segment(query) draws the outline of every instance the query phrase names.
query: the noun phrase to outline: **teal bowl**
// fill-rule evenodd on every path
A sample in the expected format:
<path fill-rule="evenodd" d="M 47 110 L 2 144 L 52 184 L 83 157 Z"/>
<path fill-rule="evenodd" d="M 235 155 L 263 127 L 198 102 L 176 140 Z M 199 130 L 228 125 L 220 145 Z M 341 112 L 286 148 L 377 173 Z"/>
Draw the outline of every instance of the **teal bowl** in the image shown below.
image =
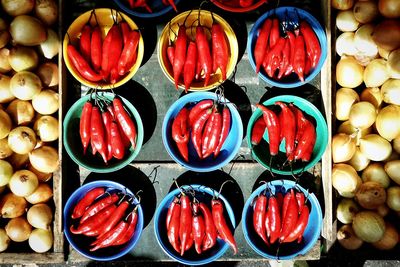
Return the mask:
<path fill-rule="evenodd" d="M 125 157 L 120 160 L 114 158 L 109 161 L 106 166 L 98 152 L 96 155 L 92 155 L 90 145 L 84 156 L 83 151 L 83 147 L 80 139 L 79 130 L 80 119 L 83 106 L 90 99 L 90 95 L 86 95 L 81 98 L 72 105 L 65 116 L 63 123 L 63 141 L 65 149 L 68 154 L 75 163 L 91 171 L 101 173 L 107 173 L 116 171 L 126 166 L 134 160 L 139 153 L 142 146 L 144 135 L 144 131 L 142 121 L 140 115 L 134 106 L 126 99 L 120 96 L 121 99 L 126 109 L 134 120 L 137 128 L 137 138 L 136 147 L 125 151 Z M 97 92 L 97 94 L 104 98 L 111 100 L 114 98 L 114 94 L 107 92 Z"/>
<path fill-rule="evenodd" d="M 314 125 L 316 125 L 316 140 L 310 161 L 305 163 L 301 162 L 293 162 L 291 166 L 288 164 L 283 164 L 287 159 L 285 151 L 285 144 L 284 139 L 281 143 L 279 149 L 279 153 L 271 160 L 268 137 L 268 131 L 264 132 L 263 138 L 259 144 L 255 146 L 251 144 L 251 135 L 254 125 L 258 118 L 262 116 L 262 111 L 258 107 L 253 113 L 248 124 L 247 131 L 247 141 L 248 145 L 252 150 L 252 157 L 259 163 L 266 168 L 277 174 L 286 175 L 299 174 L 315 166 L 320 160 L 326 149 L 328 142 L 328 131 L 325 119 L 319 110 L 310 102 L 303 98 L 291 95 L 281 95 L 269 99 L 262 103 L 265 106 L 274 106 L 275 101 L 281 101 L 287 103 L 292 103 L 304 112 L 304 114 L 314 119 Z"/>

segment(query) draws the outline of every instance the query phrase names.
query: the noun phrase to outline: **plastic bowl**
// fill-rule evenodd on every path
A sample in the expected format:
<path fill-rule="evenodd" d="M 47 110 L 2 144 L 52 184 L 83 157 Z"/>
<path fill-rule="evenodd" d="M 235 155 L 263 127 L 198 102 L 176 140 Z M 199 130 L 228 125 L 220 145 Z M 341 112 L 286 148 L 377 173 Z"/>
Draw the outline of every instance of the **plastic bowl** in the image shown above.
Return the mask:
<path fill-rule="evenodd" d="M 162 138 L 164 146 L 173 160 L 186 168 L 193 171 L 202 172 L 208 172 L 219 169 L 229 163 L 235 156 L 239 150 L 243 137 L 243 128 L 241 118 L 235 106 L 227 100 L 228 104 L 227 105 L 231 114 L 231 128 L 218 156 L 215 158 L 211 156 L 201 160 L 199 159 L 190 139 L 189 142 L 189 162 L 186 162 L 180 154 L 171 135 L 171 129 L 173 120 L 181 109 L 185 106 L 190 108 L 203 99 L 208 99 L 217 100 L 218 96 L 214 93 L 208 92 L 197 92 L 188 94 L 180 98 L 172 104 L 165 115 L 162 127 Z"/>
<path fill-rule="evenodd" d="M 298 18 L 303 19 L 308 22 L 313 29 L 318 38 L 321 48 L 321 55 L 317 66 L 305 77 L 305 81 L 301 83 L 296 74 L 293 73 L 287 77 L 280 80 L 273 79 L 268 76 L 261 66 L 259 75 L 264 81 L 273 86 L 284 88 L 291 88 L 298 87 L 313 80 L 321 70 L 327 55 L 327 45 L 326 34 L 318 21 L 309 13 L 301 9 L 293 7 L 280 7 L 275 9 L 274 9 L 267 12 L 256 21 L 249 33 L 247 45 L 247 51 L 249 54 L 249 61 L 254 71 L 256 70 L 256 65 L 254 55 L 254 49 L 258 35 L 259 30 L 262 26 L 265 20 L 269 17 L 276 15 L 280 21 L 287 21 L 289 24 L 298 22 Z"/>
<path fill-rule="evenodd" d="M 126 15 L 113 9 L 105 8 L 100 8 L 98 9 L 94 9 L 96 16 L 91 16 L 92 10 L 85 12 L 73 21 L 73 22 L 69 27 L 63 41 L 63 56 L 65 64 L 70 72 L 79 82 L 88 87 L 99 89 L 107 89 L 116 88 L 131 80 L 139 68 L 143 59 L 144 49 L 144 45 L 142 35 L 140 35 L 140 40 L 139 40 L 137 57 L 136 61 L 126 76 L 114 84 L 112 84 L 101 82 L 91 82 L 82 77 L 75 69 L 69 59 L 67 52 L 67 45 L 71 43 L 77 46 L 82 28 L 90 19 L 90 23 L 92 26 L 96 25 L 96 17 L 102 31 L 103 41 L 108 31 L 113 25 L 115 20 L 119 22 L 125 20 L 132 30 L 140 30 L 133 20 Z"/>
<path fill-rule="evenodd" d="M 154 228 L 157 241 L 162 249 L 170 258 L 183 264 L 191 266 L 207 264 L 221 257 L 230 246 L 222 240 L 218 238 L 216 245 L 208 250 L 199 255 L 194 249 L 194 246 L 182 256 L 173 249 L 168 240 L 165 222 L 168 208 L 175 196 L 179 195 L 179 189 L 175 189 L 165 196 L 158 207 L 155 214 L 154 221 Z M 216 193 L 213 189 L 200 185 L 191 185 L 189 186 L 182 186 L 182 189 L 193 190 L 197 193 L 196 197 L 199 201 L 208 205 L 211 211 L 211 200 Z M 231 221 L 231 230 L 236 226 L 234 213 L 228 201 L 221 195 L 218 197 L 223 201 L 225 217 L 229 226 L 229 220 Z"/>
<path fill-rule="evenodd" d="M 139 241 L 143 228 L 143 212 L 141 207 L 139 204 L 137 209 L 138 217 L 137 225 L 133 237 L 124 245 L 100 249 L 92 252 L 89 250 L 90 246 L 88 245 L 96 239 L 93 237 L 87 237 L 83 235 L 75 235 L 70 232 L 70 226 L 75 222 L 71 217 L 73 209 L 79 200 L 85 196 L 90 190 L 99 187 L 106 187 L 108 192 L 123 192 L 134 197 L 133 203 L 138 205 L 138 201 L 130 190 L 121 184 L 115 182 L 104 180 L 93 181 L 80 187 L 72 193 L 65 204 L 63 216 L 64 218 L 64 233 L 71 246 L 80 254 L 90 259 L 100 261 L 108 261 L 116 259 L 123 256 L 131 251 Z"/>
<path fill-rule="evenodd" d="M 79 133 L 80 119 L 83 106 L 90 98 L 90 95 L 86 95 L 78 100 L 71 106 L 66 115 L 63 122 L 63 140 L 64 146 L 68 154 L 74 162 L 83 167 L 94 172 L 105 173 L 116 171 L 126 166 L 134 160 L 139 153 L 143 143 L 144 133 L 142 121 L 140 116 L 135 107 L 126 99 L 120 96 L 128 112 L 129 112 L 136 123 L 137 131 L 137 141 L 135 149 L 131 148 L 127 151 L 125 156 L 121 161 L 114 158 L 108 162 L 106 166 L 102 158 L 98 153 L 93 156 L 90 149 L 88 148 L 85 156 L 83 153 L 83 147 L 81 142 Z M 112 101 L 114 94 L 107 92 L 97 92 L 102 96 Z"/>
<path fill-rule="evenodd" d="M 114 0 L 114 1 L 118 6 L 120 8 L 126 13 L 133 16 L 143 18 L 154 18 L 162 16 L 167 14 L 168 13 L 173 11 L 173 9 L 171 5 L 164 5 L 161 0 L 157 0 L 147 1 L 147 2 L 149 6 L 152 10 L 154 12 L 149 13 L 146 9 L 142 8 L 139 8 L 131 9 L 128 3 L 128 0 Z M 180 0 L 174 0 L 176 6 L 179 4 Z"/>
<path fill-rule="evenodd" d="M 269 2 L 266 0 L 262 0 L 254 1 L 253 4 L 247 7 L 241 7 L 239 3 L 239 0 L 228 1 L 218 0 L 212 0 L 211 2 L 215 5 L 222 9 L 226 11 L 232 12 L 239 13 L 249 12 L 254 10 L 261 6 L 263 4 Z"/>
<path fill-rule="evenodd" d="M 302 110 L 305 115 L 308 115 L 315 119 L 316 127 L 316 133 L 317 137 L 310 161 L 306 164 L 299 162 L 294 162 L 291 168 L 289 164 L 281 168 L 280 168 L 275 164 L 270 165 L 271 160 L 270 159 L 268 139 L 268 131 L 265 131 L 262 142 L 254 147 L 251 143 L 251 135 L 254 125 L 258 118 L 262 116 L 262 112 L 258 107 L 253 113 L 248 124 L 247 131 L 247 140 L 248 146 L 252 148 L 252 157 L 263 166 L 275 173 L 285 175 L 297 174 L 307 170 L 315 166 L 322 156 L 326 149 L 328 142 L 328 131 L 326 122 L 320 111 L 310 102 L 300 97 L 289 95 L 283 95 L 281 96 L 277 96 L 269 99 L 262 104 L 265 106 L 273 106 L 276 101 L 281 101 L 287 103 L 292 103 L 300 109 Z M 285 142 L 283 141 L 280 145 L 278 154 L 275 159 L 272 160 L 273 163 L 282 163 L 286 161 Z"/>
<path fill-rule="evenodd" d="M 175 40 L 175 33 L 178 33 L 179 26 L 186 20 L 187 32 L 188 38 L 194 40 L 196 30 L 194 29 L 198 24 L 198 18 L 200 17 L 201 24 L 209 29 L 212 27 L 213 19 L 222 26 L 228 41 L 230 53 L 227 69 L 226 77 L 228 78 L 233 74 L 238 58 L 238 51 L 239 51 L 237 38 L 231 26 L 221 17 L 215 13 L 211 13 L 210 11 L 203 10 L 199 11 L 196 10 L 192 11 L 188 11 L 181 13 L 173 18 L 164 28 L 159 38 L 157 55 L 160 66 L 166 77 L 174 84 L 172 65 L 169 62 L 167 56 L 167 50 L 169 43 L 174 42 Z M 204 80 L 194 80 L 188 90 L 195 91 L 203 91 L 215 88 L 224 82 L 219 68 L 214 74 L 212 74 L 208 85 L 204 86 Z M 184 89 L 183 78 L 182 80 L 178 85 L 179 88 Z M 211 38 L 208 31 L 208 41 Z M 190 26 L 193 27 L 191 30 Z"/>
<path fill-rule="evenodd" d="M 246 201 L 242 215 L 242 227 L 245 239 L 252 249 L 261 256 L 265 258 L 277 260 L 289 260 L 301 255 L 305 255 L 315 244 L 320 236 L 322 224 L 322 213 L 320 205 L 315 195 L 314 194 L 310 194 L 302 187 L 289 180 L 274 180 L 259 187 L 252 193 L 247 201 Z M 286 244 L 280 244 L 278 256 L 277 253 L 278 244 L 272 244 L 269 248 L 256 233 L 253 227 L 253 208 L 252 204 L 255 198 L 265 190 L 266 190 L 267 198 L 271 193 L 265 188 L 269 187 L 274 195 L 277 192 L 284 192 L 289 189 L 295 187 L 301 190 L 308 199 L 310 209 L 310 213 L 308 223 L 303 235 L 303 239 L 300 243 L 294 242 Z"/>

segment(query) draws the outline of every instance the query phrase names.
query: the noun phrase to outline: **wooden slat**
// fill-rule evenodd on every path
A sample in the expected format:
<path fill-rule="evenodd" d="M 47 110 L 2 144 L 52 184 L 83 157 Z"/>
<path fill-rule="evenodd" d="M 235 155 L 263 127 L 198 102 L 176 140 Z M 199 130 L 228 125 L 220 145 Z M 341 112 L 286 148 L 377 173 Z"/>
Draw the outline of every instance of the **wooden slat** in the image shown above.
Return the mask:
<path fill-rule="evenodd" d="M 19 264 L 17 265 L 26 264 L 49 264 L 64 263 L 64 254 L 62 253 L 56 253 L 50 252 L 48 253 L 42 253 L 44 254 L 36 253 L 1 253 L 0 256 L 0 264 Z"/>

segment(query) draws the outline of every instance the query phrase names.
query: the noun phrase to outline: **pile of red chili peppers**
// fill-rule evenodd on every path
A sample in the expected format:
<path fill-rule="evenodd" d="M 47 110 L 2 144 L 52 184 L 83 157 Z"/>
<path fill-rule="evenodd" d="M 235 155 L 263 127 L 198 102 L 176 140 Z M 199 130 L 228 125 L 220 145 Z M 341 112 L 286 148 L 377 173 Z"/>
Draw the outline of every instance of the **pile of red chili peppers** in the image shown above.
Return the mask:
<path fill-rule="evenodd" d="M 189 155 L 188 150 L 189 144 L 189 140 L 191 140 L 199 159 L 205 159 L 213 154 L 214 158 L 218 156 L 227 137 L 228 136 L 231 124 L 231 116 L 229 108 L 225 104 L 209 99 L 205 99 L 198 102 L 190 109 L 186 105 L 181 109 L 173 120 L 171 132 L 172 137 L 175 142 L 180 154 L 187 163 L 189 160 Z"/>
<path fill-rule="evenodd" d="M 124 158 L 126 150 L 128 150 L 131 146 L 134 150 L 136 146 L 137 132 L 135 123 L 131 116 L 127 111 L 121 99 L 116 95 L 112 101 L 106 99 L 102 99 L 95 92 L 95 100 L 91 99 L 84 104 L 80 119 L 80 128 L 79 130 L 81 142 L 83 146 L 83 153 L 86 154 L 86 151 L 90 144 L 93 156 L 98 152 L 106 164 L 113 158 L 120 160 Z"/>
<path fill-rule="evenodd" d="M 254 4 L 254 0 L 217 0 L 220 2 L 224 4 L 228 4 L 230 6 L 238 6 L 243 8 L 248 7 Z"/>
<path fill-rule="evenodd" d="M 258 145 L 263 137 L 265 130 L 268 130 L 269 147 L 270 155 L 273 156 L 278 155 L 280 143 L 285 139 L 285 146 L 287 161 L 290 163 L 294 161 L 300 160 L 307 163 L 311 158 L 316 140 L 316 130 L 314 125 L 297 106 L 292 103 L 287 103 L 279 101 L 274 104 L 280 107 L 280 113 L 275 112 L 271 109 L 257 103 L 257 107 L 261 109 L 263 114 L 255 123 L 251 135 L 251 141 L 253 145 Z"/>
<path fill-rule="evenodd" d="M 169 206 L 166 218 L 166 226 L 168 239 L 174 250 L 182 256 L 194 245 L 196 252 L 200 254 L 205 251 L 214 247 L 217 241 L 217 237 L 225 241 L 232 247 L 235 255 L 238 251 L 236 242 L 224 216 L 224 204 L 219 198 L 215 197 L 211 200 L 211 211 L 207 204 L 199 201 L 194 197 L 191 202 L 189 195 L 183 192 L 180 195 L 176 196 Z"/>
<path fill-rule="evenodd" d="M 67 45 L 67 51 L 68 57 L 74 68 L 83 78 L 91 82 L 98 82 L 114 84 L 127 75 L 132 67 L 136 63 L 140 36 L 139 30 L 132 30 L 126 21 L 115 22 L 102 40 L 102 31 L 101 27 L 97 22 L 94 27 L 89 23 L 93 14 L 96 17 L 94 9 L 88 21 L 82 28 L 80 37 L 76 46 L 71 43 Z"/>
<path fill-rule="evenodd" d="M 147 4 L 148 0 L 128 0 L 129 6 L 131 9 L 140 8 L 144 8 L 148 11 L 146 12 L 152 13 L 153 11 L 149 5 Z M 162 3 L 166 6 L 170 5 L 176 11 L 174 12 L 178 12 L 176 5 L 174 0 L 162 0 Z"/>
<path fill-rule="evenodd" d="M 71 234 L 81 234 L 95 239 L 90 245 L 90 251 L 95 251 L 99 249 L 114 246 L 119 246 L 128 242 L 134 235 L 138 219 L 138 215 L 137 210 L 138 206 L 132 203 L 132 197 L 118 192 L 107 192 L 107 188 L 101 187 L 97 187 L 89 191 L 74 207 L 71 217 L 75 222 L 70 227 Z"/>
<path fill-rule="evenodd" d="M 285 193 L 279 192 L 274 195 L 271 191 L 268 197 L 266 193 L 263 193 L 256 197 L 253 203 L 253 227 L 258 236 L 262 239 L 267 246 L 277 243 L 290 243 L 296 241 L 299 243 L 302 241 L 303 235 L 308 223 L 310 210 L 307 204 L 305 196 L 301 191 L 296 191 L 292 188 Z"/>
<path fill-rule="evenodd" d="M 321 54 L 321 49 L 319 41 L 313 29 L 306 20 L 302 20 L 291 31 L 288 26 L 282 29 L 283 34 L 281 34 L 280 26 L 283 22 L 279 20 L 276 16 L 271 16 L 266 19 L 258 32 L 258 36 L 254 48 L 254 55 L 256 66 L 256 73 L 260 72 L 261 66 L 269 77 L 279 80 L 292 74 L 294 72 L 303 83 L 305 78 L 318 64 Z"/>
<path fill-rule="evenodd" d="M 213 19 L 212 27 L 210 29 L 200 24 L 196 26 L 186 27 L 184 22 L 179 27 L 175 40 L 168 45 L 166 53 L 168 61 L 172 68 L 175 86 L 178 90 L 178 85 L 183 82 L 186 91 L 189 89 L 193 81 L 203 82 L 204 87 L 209 85 L 210 80 L 216 73 L 219 68 L 222 80 L 226 80 L 226 73 L 230 55 L 228 39 L 222 26 Z M 211 40 L 208 39 L 207 31 L 210 31 Z M 200 9 L 199 11 L 199 22 L 200 20 Z M 195 34 L 191 34 L 194 30 Z"/>

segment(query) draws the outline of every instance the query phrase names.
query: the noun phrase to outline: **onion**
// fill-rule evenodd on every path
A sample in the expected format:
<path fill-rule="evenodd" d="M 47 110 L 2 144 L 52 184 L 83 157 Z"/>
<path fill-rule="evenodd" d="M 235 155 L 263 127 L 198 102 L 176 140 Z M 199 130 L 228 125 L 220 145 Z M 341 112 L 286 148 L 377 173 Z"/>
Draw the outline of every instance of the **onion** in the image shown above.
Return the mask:
<path fill-rule="evenodd" d="M 372 132 L 372 127 L 367 128 L 362 130 L 358 129 L 351 125 L 350 121 L 348 120 L 340 124 L 337 131 L 339 133 L 344 133 L 349 135 L 356 134 L 357 134 L 357 137 L 362 137 Z"/>
<path fill-rule="evenodd" d="M 388 70 L 391 76 L 391 78 L 400 79 L 400 49 L 397 49 L 389 53 L 387 60 L 388 60 L 387 64 Z"/>
<path fill-rule="evenodd" d="M 375 163 L 372 163 L 364 169 L 361 175 L 361 178 L 363 182 L 373 181 L 376 182 L 380 183 L 382 187 L 387 188 L 389 187 L 390 183 L 390 178 L 387 174 L 384 169 L 383 164 L 382 164 L 378 162 L 373 162 Z"/>
<path fill-rule="evenodd" d="M 370 243 L 379 241 L 383 237 L 385 230 L 385 223 L 383 219 L 380 215 L 373 211 L 362 211 L 357 213 L 353 220 L 352 225 L 354 231 L 357 236 L 362 240 L 366 242 L 370 242 Z"/>
<path fill-rule="evenodd" d="M 362 154 L 359 148 L 360 147 L 356 147 L 356 150 L 353 156 L 347 163 L 354 167 L 356 171 L 361 171 L 363 170 L 369 165 L 370 161 L 364 154 Z"/>
<path fill-rule="evenodd" d="M 0 74 L 0 103 L 7 103 L 15 99 L 15 96 L 11 93 L 10 88 L 10 77 L 3 75 Z M 1 58 L 0 60 L 1 62 Z"/>
<path fill-rule="evenodd" d="M 336 40 L 336 44 L 335 45 L 337 54 L 340 56 L 347 55 L 347 56 L 351 56 L 356 55 L 357 51 L 354 44 L 354 32 L 344 32 L 338 36 Z M 341 11 L 344 12 L 349 12 L 347 11 Z"/>
<path fill-rule="evenodd" d="M 57 3 L 53 0 L 36 0 L 35 11 L 35 15 L 40 19 L 47 25 L 51 25 L 53 24 L 57 21 L 58 17 L 58 8 Z"/>
<path fill-rule="evenodd" d="M 51 209 L 47 204 L 41 203 L 40 204 L 36 204 L 29 208 L 29 209 L 27 213 L 27 219 L 28 221 L 33 227 L 42 229 L 46 230 L 50 230 L 51 229 L 51 225 L 53 218 L 52 210 Z"/>
<path fill-rule="evenodd" d="M 386 162 L 384 166 L 384 169 L 385 171 L 392 180 L 396 183 L 400 185 L 400 160 L 391 160 L 393 161 Z"/>
<path fill-rule="evenodd" d="M 400 154 L 400 136 L 396 137 L 393 141 L 393 148 L 396 152 Z"/>
<path fill-rule="evenodd" d="M 35 112 L 30 101 L 21 100 L 19 99 L 14 99 L 8 106 L 6 110 L 13 120 L 15 124 L 20 125 L 27 125 L 31 123 L 34 117 L 35 113 Z"/>
<path fill-rule="evenodd" d="M 364 129 L 368 128 L 374 124 L 376 117 L 376 109 L 373 104 L 370 103 L 365 101 L 360 101 L 360 102 L 353 104 L 350 109 L 349 118 L 350 123 L 356 128 L 363 129 Z"/>
<path fill-rule="evenodd" d="M 392 149 L 392 153 L 391 154 L 388 158 L 383 161 L 385 163 L 393 160 L 397 160 L 400 159 L 400 154 L 396 152 L 396 151 Z"/>
<path fill-rule="evenodd" d="M 36 190 L 30 195 L 24 198 L 29 202 L 29 203 L 34 204 L 44 203 L 48 201 L 52 198 L 53 194 L 53 191 L 51 187 L 46 183 L 40 183 Z"/>
<path fill-rule="evenodd" d="M 388 60 L 389 56 L 389 55 L 391 52 L 391 51 L 384 49 L 379 46 L 378 45 L 378 50 L 379 56 L 387 60 Z"/>
<path fill-rule="evenodd" d="M 356 151 L 356 143 L 354 138 L 353 137 L 343 133 L 338 133 L 332 137 L 332 154 L 333 162 L 335 163 L 344 162 L 349 160 L 352 158 Z"/>
<path fill-rule="evenodd" d="M 381 205 L 385 203 L 386 199 L 386 192 L 385 190 L 380 183 L 375 182 L 371 181 L 367 181 L 369 182 L 364 182 L 360 187 L 356 194 L 355 198 L 359 205 L 364 208 L 367 209 L 375 209 L 379 207 Z"/>
<path fill-rule="evenodd" d="M 383 250 L 390 250 L 394 248 L 397 244 L 399 240 L 399 234 L 396 228 L 391 224 L 387 222 L 386 221 L 385 228 L 385 232 L 383 236 L 379 241 L 372 243 L 373 246 L 378 249 Z"/>
<path fill-rule="evenodd" d="M 51 142 L 57 140 L 59 136 L 59 124 L 57 119 L 51 116 L 42 116 L 36 121 L 34 125 L 34 129 L 36 133 L 40 138 L 42 141 L 47 142 Z"/>
<path fill-rule="evenodd" d="M 0 252 L 1 252 L 5 251 L 8 247 L 10 242 L 10 240 L 6 232 L 3 228 L 0 228 Z"/>
<path fill-rule="evenodd" d="M 25 213 L 27 206 L 27 201 L 22 197 L 20 197 L 10 192 L 3 196 L 2 197 L 0 203 L 0 216 L 3 218 L 15 218 L 21 216 Z"/>
<path fill-rule="evenodd" d="M 39 45 L 47 39 L 47 32 L 45 28 L 40 20 L 34 17 L 26 15 L 21 15 L 14 18 L 14 19 L 10 24 L 10 32 L 13 39 L 15 43 L 27 46 L 34 46 Z"/>
<path fill-rule="evenodd" d="M 372 24 L 363 24 L 355 33 L 354 40 L 356 49 L 366 56 L 376 56 L 378 53 L 378 49 L 377 45 L 372 38 L 372 34 L 374 30 L 374 25 Z"/>
<path fill-rule="evenodd" d="M 13 153 L 13 152 L 9 146 L 8 143 L 8 138 L 2 138 L 4 139 L 0 139 L 0 159 L 4 159 L 12 155 Z"/>
<path fill-rule="evenodd" d="M 354 197 L 356 192 L 361 185 L 362 181 L 353 167 L 347 164 L 340 163 L 338 164 L 334 164 L 332 170 L 332 183 L 333 187 L 337 190 L 340 195 L 344 197 L 350 198 Z"/>
<path fill-rule="evenodd" d="M 34 0 L 1 0 L 1 3 L 3 8 L 5 12 L 11 16 L 15 17 L 16 16 L 30 13 L 33 9 L 35 2 Z"/>
<path fill-rule="evenodd" d="M 396 49 L 400 47 L 400 23 L 398 20 L 390 19 L 386 19 L 378 24 L 374 29 L 372 36 L 373 39 L 377 45 L 387 50 L 391 51 Z"/>
<path fill-rule="evenodd" d="M 33 97 L 32 102 L 33 108 L 39 113 L 43 115 L 49 115 L 54 113 L 58 110 L 59 106 L 59 97 L 58 93 L 52 90 L 46 89 L 48 90 L 43 90 L 38 94 Z"/>
<path fill-rule="evenodd" d="M 47 62 L 40 65 L 36 73 L 40 78 L 44 87 L 50 87 L 55 86 L 59 84 L 58 67 L 58 65 L 54 63 L 50 62 Z"/>
<path fill-rule="evenodd" d="M 10 53 L 10 50 L 7 48 L 1 48 L 0 51 L 0 73 L 6 73 L 12 70 L 11 66 L 8 61 L 8 57 Z"/>
<path fill-rule="evenodd" d="M 390 156 L 392 151 L 392 147 L 390 143 L 385 139 L 379 135 L 375 134 L 370 134 L 360 139 L 360 149 L 363 154 L 371 160 L 376 161 L 382 161 L 389 157 Z"/>
<path fill-rule="evenodd" d="M 364 82 L 367 87 L 377 87 L 381 86 L 384 82 L 390 78 L 390 74 L 388 70 L 386 65 L 387 65 L 385 60 L 383 59 L 374 59 L 367 65 L 364 71 L 363 76 Z"/>
<path fill-rule="evenodd" d="M 344 11 L 339 11 L 336 16 L 336 26 L 340 31 L 345 32 L 351 32 L 356 31 L 359 25 L 359 23 L 355 18 L 354 14 L 352 10 L 346 10 Z"/>
<path fill-rule="evenodd" d="M 349 250 L 355 250 L 361 247 L 363 243 L 363 241 L 356 236 L 351 226 L 352 225 L 344 225 L 338 230 L 337 235 L 337 239 L 340 245 Z"/>
<path fill-rule="evenodd" d="M 9 32 L 7 30 L 3 30 L 1 31 L 0 32 L 0 48 L 1 48 L 5 47 L 8 43 L 11 37 Z"/>
<path fill-rule="evenodd" d="M 4 110 L 0 109 L 0 139 L 2 139 L 8 136 L 11 130 L 12 124 L 11 118 L 9 116 Z"/>
<path fill-rule="evenodd" d="M 5 227 L 6 232 L 10 239 L 16 242 L 22 242 L 28 240 L 32 231 L 32 228 L 25 217 L 18 217 L 10 220 Z"/>
<path fill-rule="evenodd" d="M 374 105 L 374 106 L 377 110 L 381 105 L 383 100 L 380 89 L 376 87 L 371 87 L 373 88 L 365 88 L 360 95 L 360 100 L 369 102 Z"/>
<path fill-rule="evenodd" d="M 12 176 L 10 180 L 9 185 L 11 192 L 18 196 L 23 197 L 29 196 L 31 194 L 36 190 L 39 184 L 37 177 L 34 173 L 28 170 L 17 170 Z"/>
<path fill-rule="evenodd" d="M 28 166 L 28 170 L 29 170 L 36 174 L 39 181 L 42 182 L 46 182 L 50 180 L 52 178 L 53 174 L 51 173 L 44 173 L 39 171 L 33 167 L 31 163 L 29 163 Z"/>
<path fill-rule="evenodd" d="M 351 223 L 355 215 L 359 212 L 360 208 L 356 202 L 352 199 L 348 198 L 342 198 L 340 202 L 337 207 L 336 214 L 337 219 L 342 223 L 347 224 Z"/>
<path fill-rule="evenodd" d="M 31 249 L 38 253 L 42 253 L 46 252 L 51 249 L 51 248 L 53 244 L 53 236 L 51 231 L 47 230 L 39 229 L 34 229 L 29 237 L 29 241 L 28 242 Z"/>
<path fill-rule="evenodd" d="M 56 149 L 52 147 L 48 146 L 43 146 L 34 150 L 29 154 L 29 158 L 32 165 L 35 168 L 39 171 L 46 173 L 51 173 L 55 171 L 58 167 L 59 163 L 58 157 L 58 153 Z"/>
<path fill-rule="evenodd" d="M 31 70 L 37 67 L 39 59 L 38 55 L 34 49 L 30 47 L 20 46 L 15 46 L 17 47 L 13 47 L 10 51 L 10 54 L 8 59 L 11 66 L 16 72 L 27 70 Z"/>
<path fill-rule="evenodd" d="M 339 61 L 336 66 L 336 79 L 338 84 L 342 87 L 354 88 L 360 85 L 363 81 L 363 75 L 364 67 L 359 64 L 354 57 L 348 56 L 350 57 L 342 57 Z"/>
<path fill-rule="evenodd" d="M 0 186 L 2 186 L 7 185 L 13 173 L 13 168 L 11 164 L 7 161 L 3 160 L 0 160 Z"/>
<path fill-rule="evenodd" d="M 376 208 L 376 212 L 381 216 L 383 217 L 387 216 L 390 210 L 388 206 L 385 204 L 383 204 L 381 205 Z"/>
<path fill-rule="evenodd" d="M 371 22 L 377 18 L 379 14 L 378 6 L 376 2 L 371 0 L 369 1 L 359 1 L 354 4 L 353 8 L 354 16 L 358 22 L 365 24 Z"/>
<path fill-rule="evenodd" d="M 354 0 L 332 0 L 331 3 L 332 7 L 339 10 L 346 10 L 352 8 L 354 3 Z"/>
<path fill-rule="evenodd" d="M 0 31 L 8 30 L 8 23 L 4 18 L 0 18 Z"/>
<path fill-rule="evenodd" d="M 15 171 L 16 170 L 23 168 L 28 165 L 29 159 L 29 155 L 27 154 L 23 154 L 13 153 L 7 160 L 11 163 Z"/>
<path fill-rule="evenodd" d="M 25 154 L 31 152 L 35 147 L 37 142 L 35 133 L 31 128 L 24 126 L 18 126 L 11 131 L 8 137 L 8 143 L 10 148 L 16 153 L 21 154 Z"/>
<path fill-rule="evenodd" d="M 400 105 L 400 80 L 396 79 L 390 79 L 384 83 L 381 88 L 381 93 L 383 97 L 383 100 L 385 103 L 392 104 Z"/>
<path fill-rule="evenodd" d="M 386 203 L 390 209 L 394 210 L 395 211 L 400 211 L 400 187 L 398 186 L 392 186 L 387 189 L 387 199 Z"/>
<path fill-rule="evenodd" d="M 57 34 L 54 30 L 50 29 L 47 29 L 47 37 L 46 41 L 42 42 L 40 45 L 40 50 L 46 59 L 51 59 L 58 54 L 60 45 L 60 41 Z"/>
<path fill-rule="evenodd" d="M 385 107 L 380 110 L 377 116 L 375 125 L 376 127 L 377 132 L 383 137 L 389 141 L 393 140 L 395 138 L 400 135 L 400 106 L 391 104 Z M 400 94 L 400 89 L 399 92 Z"/>
<path fill-rule="evenodd" d="M 348 120 L 351 106 L 360 100 L 359 97 L 358 93 L 354 90 L 350 88 L 340 88 L 340 89 L 336 91 L 335 102 L 336 107 L 335 110 L 336 118 L 343 121 Z"/>
<path fill-rule="evenodd" d="M 42 90 L 42 84 L 40 78 L 35 74 L 31 72 L 27 71 L 23 71 L 17 73 L 12 76 L 10 83 L 10 89 L 13 94 L 18 98 L 22 100 L 30 100 L 37 94 Z"/>
<path fill-rule="evenodd" d="M 397 0 L 379 0 L 378 6 L 379 10 L 379 11 L 384 17 L 389 18 L 399 18 L 400 16 L 400 2 Z"/>

